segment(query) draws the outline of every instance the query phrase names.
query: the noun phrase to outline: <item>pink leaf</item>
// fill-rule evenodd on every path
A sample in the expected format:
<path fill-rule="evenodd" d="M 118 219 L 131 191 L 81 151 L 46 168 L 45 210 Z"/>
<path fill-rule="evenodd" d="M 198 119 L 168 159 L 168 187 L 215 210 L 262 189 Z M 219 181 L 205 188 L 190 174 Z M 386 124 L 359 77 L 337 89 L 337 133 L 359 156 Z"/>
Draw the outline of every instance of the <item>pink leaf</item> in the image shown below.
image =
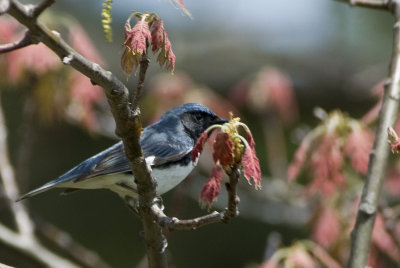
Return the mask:
<path fill-rule="evenodd" d="M 244 155 L 242 159 L 242 163 L 244 171 L 244 175 L 248 182 L 250 183 L 250 178 L 252 178 L 256 188 L 257 189 L 261 188 L 261 174 L 259 162 L 254 149 L 247 147 L 246 146 Z"/>
<path fill-rule="evenodd" d="M 206 131 L 204 131 L 201 135 L 199 139 L 197 141 L 192 151 L 191 158 L 192 162 L 195 162 L 202 152 L 203 150 L 204 145 L 208 138 L 208 135 Z"/>
<path fill-rule="evenodd" d="M 340 232 L 340 224 L 339 217 L 336 211 L 329 207 L 325 207 L 321 212 L 318 217 L 315 224 L 314 223 L 314 228 L 312 232 L 312 238 L 319 244 L 326 249 L 330 248 L 338 241 Z"/>
<path fill-rule="evenodd" d="M 251 132 L 249 130 L 247 133 L 248 137 L 247 138 L 249 146 L 253 149 L 255 148 L 255 142 Z"/>
<path fill-rule="evenodd" d="M 167 39 L 167 35 L 163 24 L 163 20 L 161 19 L 157 19 L 157 20 L 153 22 L 152 27 L 151 35 L 152 37 L 152 51 L 155 52 L 156 52 L 165 45 L 165 40 Z"/>
<path fill-rule="evenodd" d="M 125 38 L 124 44 L 125 50 L 121 59 L 121 66 L 124 72 L 128 75 L 131 73 L 133 67 L 137 68 L 138 67 L 143 54 L 146 52 L 147 46 L 147 41 L 151 43 L 152 37 L 149 28 L 149 24 L 143 18 L 137 22 L 133 28 L 130 27 L 129 20 L 126 21 L 124 34 Z"/>
<path fill-rule="evenodd" d="M 157 60 L 162 68 L 164 64 L 168 70 L 173 70 L 175 66 L 175 60 L 176 58 L 174 53 L 173 53 L 170 41 L 164 27 L 162 19 L 157 19 L 152 25 L 152 29 L 151 33 L 152 39 L 152 50 L 154 53 L 161 50 L 157 58 Z"/>
<path fill-rule="evenodd" d="M 309 149 L 309 142 L 305 140 L 303 140 L 296 152 L 293 160 L 288 169 L 288 181 L 291 182 L 298 176 L 302 167 L 303 167 L 307 157 L 307 153 Z"/>
<path fill-rule="evenodd" d="M 246 148 L 245 151 L 244 155 L 242 159 L 242 163 L 244 170 L 244 174 L 245 178 L 248 180 L 249 184 L 252 177 L 255 184 L 256 189 L 260 189 L 261 187 L 261 171 L 258 157 L 256 156 L 255 143 L 251 132 L 249 131 L 247 132 L 248 138 L 247 136 L 249 147 L 251 148 Z"/>
<path fill-rule="evenodd" d="M 356 129 L 351 132 L 348 136 L 344 148 L 344 153 L 349 157 L 352 167 L 357 171 L 365 175 L 367 172 L 369 160 L 369 154 L 372 149 L 374 136 L 370 131 L 362 129 Z"/>
<path fill-rule="evenodd" d="M 216 164 L 217 163 L 219 162 L 222 166 L 226 166 L 230 165 L 234 162 L 233 153 L 233 143 L 228 133 L 223 132 L 216 134 L 216 138 L 213 147 L 213 158 Z"/>
<path fill-rule="evenodd" d="M 325 195 L 330 195 L 334 193 L 336 186 L 344 186 L 345 184 L 342 168 L 343 164 L 343 153 L 341 147 L 339 136 L 335 133 L 325 133 L 322 137 L 320 142 L 316 150 L 312 152 L 311 159 L 311 165 L 313 173 L 313 181 L 312 187 L 316 187 L 313 189 L 319 189 Z"/>
<path fill-rule="evenodd" d="M 221 186 L 220 186 L 222 179 L 222 168 L 220 165 L 216 165 L 213 169 L 212 171 L 209 179 L 203 187 L 203 188 L 200 195 L 200 200 L 203 205 L 207 205 L 210 206 L 218 195 L 220 191 Z"/>

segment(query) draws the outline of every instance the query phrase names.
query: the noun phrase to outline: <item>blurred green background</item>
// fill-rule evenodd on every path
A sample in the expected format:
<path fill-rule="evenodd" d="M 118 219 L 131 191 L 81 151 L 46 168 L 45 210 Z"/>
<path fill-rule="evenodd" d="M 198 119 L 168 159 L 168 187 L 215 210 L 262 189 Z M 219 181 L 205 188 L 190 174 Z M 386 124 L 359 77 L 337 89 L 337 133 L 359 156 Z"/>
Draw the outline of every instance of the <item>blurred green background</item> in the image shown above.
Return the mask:
<path fill-rule="evenodd" d="M 375 101 L 369 89 L 386 75 L 391 54 L 392 38 L 392 18 L 388 13 L 360 8 L 352 8 L 348 5 L 333 1 L 310 0 L 282 1 L 227 1 L 202 1 L 186 0 L 185 4 L 193 15 L 192 20 L 167 0 L 137 1 L 116 0 L 112 7 L 114 39 L 112 45 L 105 42 L 101 26 L 101 1 L 87 0 L 56 1 L 51 9 L 58 12 L 68 12 L 79 20 L 108 64 L 108 69 L 115 73 L 121 80 L 126 81 L 119 66 L 123 40 L 123 25 L 131 10 L 155 12 L 163 19 L 177 59 L 175 72 L 185 72 L 197 84 L 210 88 L 223 96 L 228 96 L 232 87 L 244 77 L 254 73 L 264 66 L 274 66 L 287 73 L 291 78 L 299 105 L 301 120 L 295 127 L 307 122 L 316 125 L 311 111 L 316 105 L 328 110 L 339 108 L 356 117 L 365 113 Z M 69 233 L 85 246 L 97 252 L 113 267 L 136 267 L 144 257 L 144 243 L 140 235 L 141 229 L 140 223 L 115 194 L 107 191 L 81 191 L 69 196 L 59 196 L 55 190 L 26 201 L 34 216 L 50 222 Z M 280 214 L 274 217 L 275 210 L 259 209 L 259 203 L 245 206 L 248 211 L 228 225 L 218 224 L 205 227 L 195 231 L 169 233 L 169 253 L 174 267 L 247 267 L 261 263 L 264 257 L 268 235 L 274 231 L 282 233 L 283 243 L 306 236 L 307 232 L 303 227 L 304 219 L 279 220 Z M 24 192 L 58 176 L 81 161 L 113 144 L 115 140 L 95 135 L 89 135 L 85 130 L 65 122 L 58 121 L 50 125 L 37 123 L 32 156 L 26 169 L 29 179 L 20 186 Z M 19 91 L 5 90 L 2 98 L 9 130 L 9 140 L 12 160 L 15 164 L 21 133 L 21 123 L 24 95 Z M 179 217 L 186 218 L 207 212 L 199 208 L 197 200 L 184 195 L 184 204 L 179 209 Z M 9 264 L 23 267 L 23 260 L 0 245 L 0 259 Z M 177 193 L 173 191 L 163 196 L 167 212 L 174 213 Z M 257 143 L 263 144 L 257 132 L 257 120 L 244 110 L 243 117 L 256 132 Z M 146 84 L 150 83 L 157 74 L 165 72 L 154 63 L 150 68 Z M 148 125 L 150 117 L 145 112 L 155 108 L 142 105 L 142 113 Z M 136 77 L 132 76 L 127 83 L 131 89 L 135 86 Z M 264 176 L 269 176 L 269 168 L 261 163 Z M 288 154 L 290 159 L 296 145 L 291 144 Z M 289 144 L 291 130 L 285 133 Z M 5 221 L 9 215 L 2 212 L 1 216 Z M 186 191 L 184 184 L 178 191 Z M 260 160 L 265 159 L 260 149 Z"/>

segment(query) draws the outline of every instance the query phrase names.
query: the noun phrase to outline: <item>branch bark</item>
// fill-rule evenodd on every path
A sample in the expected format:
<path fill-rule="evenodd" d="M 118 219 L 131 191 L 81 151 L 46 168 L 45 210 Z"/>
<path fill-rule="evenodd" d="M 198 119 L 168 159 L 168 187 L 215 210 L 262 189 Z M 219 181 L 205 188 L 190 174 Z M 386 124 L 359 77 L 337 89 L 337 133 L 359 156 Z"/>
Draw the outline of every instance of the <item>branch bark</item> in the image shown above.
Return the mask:
<path fill-rule="evenodd" d="M 22 48 L 36 43 L 38 43 L 33 40 L 32 39 L 29 31 L 26 31 L 23 38 L 19 41 L 7 44 L 1 44 L 0 47 L 0 54 L 10 52 L 17 49 Z"/>
<path fill-rule="evenodd" d="M 155 204 L 152 207 L 152 211 L 154 219 L 162 226 L 170 230 L 194 230 L 200 227 L 214 223 L 223 222 L 228 223 L 232 219 L 239 215 L 238 209 L 238 205 L 240 200 L 237 194 L 237 184 L 239 179 L 240 173 L 238 166 L 234 166 L 228 175 L 229 177 L 229 181 L 226 185 L 226 189 L 228 194 L 228 202 L 227 206 L 224 211 L 220 212 L 214 211 L 206 215 L 197 218 L 185 220 L 180 220 L 176 217 L 171 218 L 164 214 L 163 210 L 161 209 L 159 205 Z"/>
<path fill-rule="evenodd" d="M 337 0 L 335 1 L 344 2 L 348 2 L 350 5 L 355 6 L 359 6 L 377 9 L 383 9 L 387 10 L 389 5 L 390 5 L 391 0 Z"/>
<path fill-rule="evenodd" d="M 348 267 L 355 268 L 366 267 L 369 253 L 372 233 L 378 207 L 378 203 L 386 169 L 389 150 L 387 131 L 388 127 L 393 126 L 398 115 L 400 94 L 400 0 L 350 0 L 349 3 L 353 5 L 364 6 L 385 9 L 392 12 L 395 17 L 393 45 L 393 51 L 389 76 L 385 84 L 385 92 L 380 113 L 377 131 L 373 149 L 371 152 L 369 166 L 359 206 L 355 225 L 351 235 L 352 241 L 350 256 L 348 263 Z"/>
<path fill-rule="evenodd" d="M 139 140 L 142 128 L 141 122 L 137 112 L 138 110 L 137 104 L 130 106 L 128 90 L 125 85 L 110 72 L 103 69 L 99 65 L 88 60 L 78 53 L 63 40 L 58 32 L 52 31 L 37 21 L 37 17 L 44 9 L 50 5 L 53 1 L 45 0 L 38 5 L 33 7 L 22 4 L 16 0 L 10 0 L 7 12 L 21 23 L 27 27 L 31 34 L 35 39 L 40 41 L 56 53 L 60 58 L 64 64 L 71 66 L 85 75 L 89 78 L 96 84 L 103 87 L 114 118 L 116 122 L 116 134 L 122 138 L 126 155 L 130 162 L 135 181 L 138 186 L 139 200 L 139 210 L 144 229 L 144 234 L 149 264 L 150 267 L 167 267 L 167 260 L 165 252 L 166 240 L 162 233 L 162 229 L 158 224 L 154 222 L 150 209 L 156 197 L 156 184 L 144 159 Z M 132 98 L 137 99 L 136 94 L 134 91 Z"/>

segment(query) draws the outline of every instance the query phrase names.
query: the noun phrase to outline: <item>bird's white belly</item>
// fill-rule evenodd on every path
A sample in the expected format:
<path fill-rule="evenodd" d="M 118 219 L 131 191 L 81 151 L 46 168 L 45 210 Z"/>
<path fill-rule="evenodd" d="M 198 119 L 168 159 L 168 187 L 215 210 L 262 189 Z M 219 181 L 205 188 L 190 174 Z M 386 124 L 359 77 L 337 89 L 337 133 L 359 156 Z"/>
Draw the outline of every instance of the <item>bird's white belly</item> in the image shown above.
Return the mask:
<path fill-rule="evenodd" d="M 137 187 L 132 175 L 125 173 L 117 173 L 115 174 L 103 175 L 76 182 L 70 181 L 57 185 L 57 187 L 65 188 L 94 189 L 108 189 L 117 193 L 122 197 L 129 196 L 137 199 L 137 193 L 136 191 Z M 157 182 L 157 194 L 161 195 L 167 192 L 182 182 L 193 169 L 193 165 L 191 163 L 185 166 L 179 165 L 172 165 L 165 169 L 156 169 L 152 170 L 152 174 Z"/>

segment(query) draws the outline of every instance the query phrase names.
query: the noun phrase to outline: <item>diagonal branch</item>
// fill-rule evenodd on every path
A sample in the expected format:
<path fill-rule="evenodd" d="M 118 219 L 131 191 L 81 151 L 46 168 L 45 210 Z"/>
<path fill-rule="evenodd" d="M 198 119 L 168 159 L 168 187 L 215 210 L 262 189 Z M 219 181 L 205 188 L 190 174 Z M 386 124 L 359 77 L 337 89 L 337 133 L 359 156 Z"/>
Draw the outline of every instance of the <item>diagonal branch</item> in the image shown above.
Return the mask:
<path fill-rule="evenodd" d="M 35 219 L 36 227 L 39 234 L 55 245 L 64 252 L 70 257 L 77 262 L 87 267 L 106 268 L 110 268 L 110 266 L 96 253 L 86 248 L 80 244 L 75 241 L 69 234 L 59 229 L 55 226 L 50 223 L 43 221 L 39 219 Z"/>
<path fill-rule="evenodd" d="M 160 226 L 154 222 L 150 210 L 156 196 L 156 184 L 144 159 L 139 140 L 142 128 L 140 119 L 137 115 L 137 106 L 130 106 L 128 90 L 125 85 L 110 72 L 103 69 L 99 65 L 88 60 L 79 54 L 64 41 L 56 31 L 52 31 L 45 26 L 37 22 L 37 18 L 32 15 L 29 8 L 16 0 L 9 0 L 10 4 L 8 13 L 28 28 L 33 36 L 51 49 L 62 59 L 63 63 L 71 66 L 85 75 L 96 84 L 103 87 L 113 115 L 116 123 L 116 134 L 121 137 L 124 145 L 125 152 L 131 164 L 131 169 L 138 187 L 139 199 L 139 209 L 144 229 L 144 234 L 146 242 L 148 259 L 150 267 L 166 267 L 167 262 L 166 255 L 164 250 L 167 243 Z M 132 97 L 136 100 L 136 91 Z"/>
<path fill-rule="evenodd" d="M 372 232 L 377 212 L 379 198 L 384 178 L 389 152 L 389 146 L 387 140 L 387 129 L 394 124 L 398 114 L 399 107 L 400 85 L 400 0 L 349 0 L 350 4 L 356 5 L 382 8 L 393 12 L 395 17 L 392 60 L 391 63 L 389 76 L 385 84 L 385 92 L 379 117 L 378 127 L 376 133 L 375 143 L 370 155 L 370 160 L 367 174 L 358 211 L 356 222 L 351 235 L 352 241 L 350 256 L 347 266 L 353 268 L 366 267 L 370 246 Z"/>

